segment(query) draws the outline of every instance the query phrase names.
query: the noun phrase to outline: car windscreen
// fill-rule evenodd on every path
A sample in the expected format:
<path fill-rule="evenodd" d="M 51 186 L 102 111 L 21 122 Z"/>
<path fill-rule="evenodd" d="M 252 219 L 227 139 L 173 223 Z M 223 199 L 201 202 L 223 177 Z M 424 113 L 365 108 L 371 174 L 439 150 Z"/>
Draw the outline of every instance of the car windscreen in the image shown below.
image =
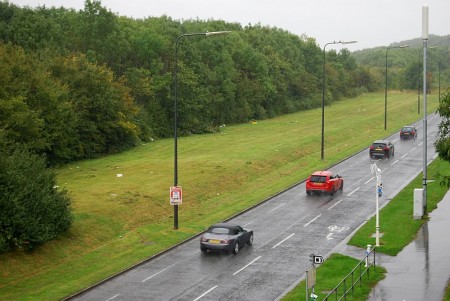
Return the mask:
<path fill-rule="evenodd" d="M 311 182 L 321 183 L 325 183 L 326 181 L 326 176 L 314 175 L 312 175 L 310 179 Z"/>
<path fill-rule="evenodd" d="M 215 228 L 210 228 L 208 232 L 210 233 L 219 234 L 229 234 L 231 233 L 231 229 L 220 227 L 213 227 Z"/>

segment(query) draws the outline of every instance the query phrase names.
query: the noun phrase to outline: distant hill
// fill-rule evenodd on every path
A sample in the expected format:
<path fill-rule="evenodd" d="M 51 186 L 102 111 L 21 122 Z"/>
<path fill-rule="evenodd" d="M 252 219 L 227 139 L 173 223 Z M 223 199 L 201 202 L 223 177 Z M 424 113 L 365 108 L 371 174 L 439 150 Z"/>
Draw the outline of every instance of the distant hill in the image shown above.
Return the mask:
<path fill-rule="evenodd" d="M 417 60 L 418 56 L 418 49 L 422 49 L 423 45 L 423 41 L 421 37 L 413 39 L 398 42 L 394 42 L 387 46 L 378 47 L 351 52 L 357 64 L 362 64 L 367 66 L 382 67 L 385 65 L 386 59 L 386 47 L 394 47 L 404 45 L 409 45 L 410 47 L 401 51 L 392 52 L 390 56 L 390 60 L 397 60 L 393 64 L 403 65 L 413 60 Z M 435 35 L 429 35 L 428 47 L 439 46 L 432 50 L 441 54 L 450 49 L 450 35 L 443 36 Z"/>

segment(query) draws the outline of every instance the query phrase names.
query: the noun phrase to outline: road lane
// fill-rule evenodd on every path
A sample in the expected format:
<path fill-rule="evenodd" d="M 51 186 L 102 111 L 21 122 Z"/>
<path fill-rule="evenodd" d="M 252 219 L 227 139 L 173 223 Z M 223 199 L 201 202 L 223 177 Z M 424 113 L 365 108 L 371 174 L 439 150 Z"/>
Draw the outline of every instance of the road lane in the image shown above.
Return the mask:
<path fill-rule="evenodd" d="M 199 252 L 199 240 L 194 239 L 157 258 L 115 277 L 104 283 L 73 298 L 73 300 L 267 300 L 275 300 L 288 288 L 302 277 L 310 265 L 309 254 L 327 255 L 375 212 L 375 182 L 370 170 L 371 161 L 367 149 L 331 168 L 344 176 L 344 192 L 337 192 L 334 196 L 306 197 L 304 182 L 298 185 L 255 208 L 236 217 L 233 221 L 254 230 L 254 244 L 250 247 L 246 246 L 236 255 L 212 252 L 205 254 Z M 391 141 L 395 141 L 395 154 L 394 158 L 377 161 L 377 165 L 382 171 L 383 195 L 379 200 L 380 208 L 422 171 L 423 145 L 421 132 L 422 127 L 420 121 L 415 124 L 419 131 L 418 139 L 408 141 L 398 140 L 398 133 L 391 137 Z M 433 145 L 439 119 L 435 114 L 428 118 L 428 162 L 436 155 Z M 379 231 L 383 232 L 383 224 L 381 219 Z"/>

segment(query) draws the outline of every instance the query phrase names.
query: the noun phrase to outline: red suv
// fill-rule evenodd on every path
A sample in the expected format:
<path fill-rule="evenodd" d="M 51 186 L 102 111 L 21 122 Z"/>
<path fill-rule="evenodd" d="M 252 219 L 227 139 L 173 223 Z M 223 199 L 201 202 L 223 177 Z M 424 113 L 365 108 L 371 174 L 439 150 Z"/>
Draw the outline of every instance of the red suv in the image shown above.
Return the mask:
<path fill-rule="evenodd" d="M 328 171 L 317 171 L 309 176 L 306 182 L 306 192 L 308 196 L 314 194 L 312 193 L 319 194 L 324 193 L 332 195 L 339 190 L 343 190 L 344 181 L 342 177 L 338 174 L 336 174 L 331 171 L 327 170 Z"/>

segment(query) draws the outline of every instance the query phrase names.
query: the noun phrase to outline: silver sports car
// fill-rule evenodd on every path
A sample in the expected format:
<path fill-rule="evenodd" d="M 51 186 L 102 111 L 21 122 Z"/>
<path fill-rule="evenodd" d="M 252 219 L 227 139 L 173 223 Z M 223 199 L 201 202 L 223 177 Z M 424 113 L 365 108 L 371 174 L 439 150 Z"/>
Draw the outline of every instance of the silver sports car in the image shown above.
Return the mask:
<path fill-rule="evenodd" d="M 230 223 L 220 223 L 213 225 L 201 236 L 200 241 L 200 247 L 201 251 L 206 252 L 209 250 L 217 250 L 231 252 L 235 254 L 239 253 L 240 248 L 246 245 L 252 245 L 253 241 L 253 230 L 247 230 L 238 225 Z"/>

